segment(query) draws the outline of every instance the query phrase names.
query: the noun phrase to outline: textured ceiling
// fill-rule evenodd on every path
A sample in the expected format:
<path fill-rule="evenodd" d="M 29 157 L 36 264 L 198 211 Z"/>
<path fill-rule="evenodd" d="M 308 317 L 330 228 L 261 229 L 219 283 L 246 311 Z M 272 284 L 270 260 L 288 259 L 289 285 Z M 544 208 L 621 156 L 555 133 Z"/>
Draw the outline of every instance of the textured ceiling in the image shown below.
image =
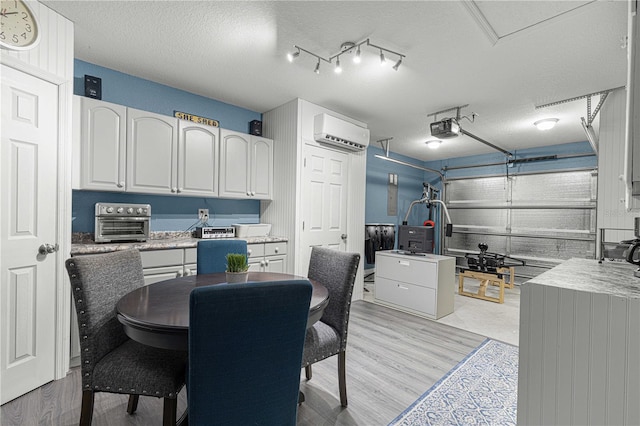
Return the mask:
<path fill-rule="evenodd" d="M 393 137 L 390 150 L 422 160 L 431 160 L 493 152 L 492 148 L 466 136 L 446 140 L 438 150 L 428 149 L 430 113 L 465 104 L 462 115 L 478 114 L 474 122 L 462 119 L 463 129 L 509 151 L 586 140 L 579 119 L 587 114 L 586 99 L 538 110 L 534 106 L 622 86 L 626 84 L 626 50 L 620 46 L 626 34 L 628 4 L 624 1 L 476 1 L 429 1 L 413 2 L 395 1 L 355 2 L 331 1 L 67 1 L 43 0 L 44 4 L 75 22 L 75 56 L 79 59 L 263 113 L 298 97 L 369 123 L 372 141 Z M 284 58 L 294 44 L 325 57 L 338 53 L 342 42 L 368 39 L 373 43 L 407 55 L 398 71 L 379 66 L 379 51 L 362 47 L 363 63 L 354 65 L 347 54 L 341 59 L 344 72 L 337 76 L 325 62 L 319 75 L 312 73 L 317 60 L 303 53 L 291 64 Z M 552 131 L 540 132 L 531 123 L 547 116 L 561 119 Z M 438 119 L 453 116 L 456 112 L 439 115 Z"/>

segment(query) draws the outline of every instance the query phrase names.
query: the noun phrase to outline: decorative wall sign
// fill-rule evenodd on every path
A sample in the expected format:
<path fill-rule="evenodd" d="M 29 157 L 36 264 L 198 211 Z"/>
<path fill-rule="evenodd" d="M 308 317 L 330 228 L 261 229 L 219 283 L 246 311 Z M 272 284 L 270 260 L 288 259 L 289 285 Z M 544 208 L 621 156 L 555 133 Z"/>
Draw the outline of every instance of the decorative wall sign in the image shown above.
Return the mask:
<path fill-rule="evenodd" d="M 174 111 L 174 117 L 185 120 L 191 121 L 197 123 L 215 127 L 219 127 L 219 121 L 208 118 L 198 116 L 178 111 Z"/>

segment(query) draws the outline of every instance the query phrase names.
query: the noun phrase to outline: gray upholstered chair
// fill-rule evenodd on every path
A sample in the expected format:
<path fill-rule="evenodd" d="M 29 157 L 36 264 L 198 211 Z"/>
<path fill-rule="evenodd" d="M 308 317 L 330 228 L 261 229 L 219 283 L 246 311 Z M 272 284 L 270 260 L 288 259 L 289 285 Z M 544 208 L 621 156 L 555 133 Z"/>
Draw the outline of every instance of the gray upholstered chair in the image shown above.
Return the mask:
<path fill-rule="evenodd" d="M 110 392 L 130 395 L 127 411 L 130 415 L 136 411 L 139 395 L 164 398 L 163 425 L 172 425 L 176 424 L 177 396 L 184 384 L 187 358 L 187 352 L 159 349 L 141 344 L 128 338 L 116 317 L 115 306 L 120 298 L 131 291 L 144 285 L 141 258 L 138 250 L 127 250 L 110 253 L 72 257 L 66 261 L 66 267 L 69 275 L 78 318 L 81 351 L 82 403 L 80 425 L 91 425 L 95 392 Z"/>
<path fill-rule="evenodd" d="M 305 342 L 302 367 L 305 367 L 306 379 L 310 380 L 312 376 L 312 364 L 337 354 L 338 358 L 338 372 L 339 388 L 341 405 L 347 407 L 346 382 L 346 354 L 347 334 L 351 300 L 355 279 L 360 260 L 360 255 L 356 253 L 350 253 L 319 247 L 312 247 L 308 274 L 308 278 L 312 279 L 327 287 L 329 294 L 329 302 L 320 321 L 316 322 L 307 332 Z"/>

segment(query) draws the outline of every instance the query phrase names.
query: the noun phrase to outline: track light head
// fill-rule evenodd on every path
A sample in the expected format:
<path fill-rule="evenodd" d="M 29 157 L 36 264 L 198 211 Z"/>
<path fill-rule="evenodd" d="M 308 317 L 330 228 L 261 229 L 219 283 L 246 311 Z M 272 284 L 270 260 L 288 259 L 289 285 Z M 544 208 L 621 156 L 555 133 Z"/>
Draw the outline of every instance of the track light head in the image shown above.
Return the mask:
<path fill-rule="evenodd" d="M 402 57 L 399 58 L 399 59 L 392 68 L 396 71 L 397 71 L 402 62 Z"/>
<path fill-rule="evenodd" d="M 287 53 L 287 59 L 290 61 L 288 62 L 293 62 L 300 54 L 300 50 L 297 51 L 292 53 L 291 52 Z"/>
<path fill-rule="evenodd" d="M 359 44 L 358 46 L 355 55 L 353 59 L 353 62 L 357 64 L 359 64 L 361 61 L 361 52 Z"/>
<path fill-rule="evenodd" d="M 336 74 L 340 74 L 342 71 L 341 65 L 340 64 L 340 60 L 339 55 L 336 59 L 336 65 L 334 70 Z"/>
<path fill-rule="evenodd" d="M 318 58 L 318 61 L 314 70 L 314 73 L 319 74 L 320 74 L 320 61 Z"/>
<path fill-rule="evenodd" d="M 381 66 L 387 65 L 386 64 L 386 60 L 383 52 L 382 51 L 381 49 L 380 52 L 380 60 Z"/>

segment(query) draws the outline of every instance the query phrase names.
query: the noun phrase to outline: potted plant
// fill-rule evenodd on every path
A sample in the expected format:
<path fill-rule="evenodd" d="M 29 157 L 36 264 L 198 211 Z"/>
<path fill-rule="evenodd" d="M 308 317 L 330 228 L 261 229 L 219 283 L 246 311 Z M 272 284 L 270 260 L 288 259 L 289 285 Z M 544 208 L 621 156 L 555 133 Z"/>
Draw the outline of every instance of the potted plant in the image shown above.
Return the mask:
<path fill-rule="evenodd" d="M 247 282 L 248 274 L 248 267 L 247 258 L 246 254 L 234 253 L 230 253 L 226 255 L 227 268 L 225 272 L 226 272 L 226 278 L 228 283 L 234 283 Z"/>

